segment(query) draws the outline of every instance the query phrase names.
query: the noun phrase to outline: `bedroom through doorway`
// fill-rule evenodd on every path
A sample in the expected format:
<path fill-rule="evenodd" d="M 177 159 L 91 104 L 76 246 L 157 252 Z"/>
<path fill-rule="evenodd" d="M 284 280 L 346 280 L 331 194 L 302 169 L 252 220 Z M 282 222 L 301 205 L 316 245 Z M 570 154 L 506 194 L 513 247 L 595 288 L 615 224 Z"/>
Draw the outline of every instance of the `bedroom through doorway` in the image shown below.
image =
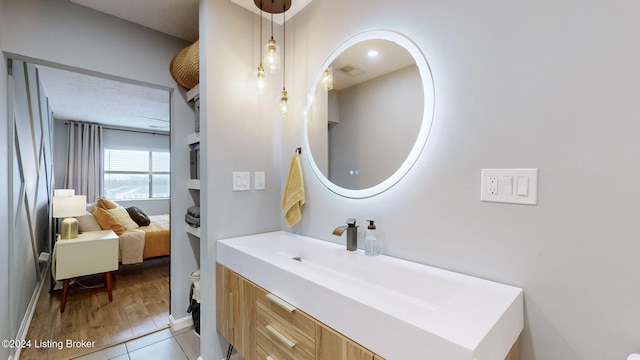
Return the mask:
<path fill-rule="evenodd" d="M 76 186 L 88 178 L 71 181 L 69 149 L 75 147 L 81 156 L 86 155 L 86 148 L 79 145 L 69 146 L 76 136 L 70 129 L 78 124 L 98 124 L 100 128 L 99 160 L 100 177 L 89 179 L 100 185 L 100 194 L 87 196 L 87 213 L 79 218 L 81 234 L 106 229 L 96 214 L 98 207 L 113 216 L 124 229 L 108 228 L 117 233 L 119 239 L 118 270 L 112 272 L 112 301 L 108 300 L 103 274 L 88 274 L 71 279 L 64 311 L 60 312 L 62 298 L 61 281 L 56 281 L 49 266 L 41 278 L 42 288 L 26 338 L 27 340 L 76 341 L 94 342 L 90 348 L 54 348 L 24 349 L 20 355 L 22 359 L 55 359 L 76 357 L 167 328 L 170 311 L 170 185 L 171 181 L 170 116 L 170 91 L 163 87 L 107 77 L 79 69 L 61 69 L 57 65 L 25 64 L 36 68 L 34 79 L 26 80 L 29 85 L 36 82 L 40 90 L 38 97 L 46 97 L 46 112 L 53 114 L 51 124 L 42 125 L 42 136 L 49 137 L 51 148 L 47 154 L 43 149 L 40 159 L 52 171 L 45 190 L 53 199 L 54 189 L 75 188 L 75 195 L 87 195 Z M 51 219 L 48 226 L 51 236 L 36 253 L 47 252 L 52 254 L 56 243 L 57 219 Z M 148 224 L 140 224 L 133 214 L 140 214 L 149 220 Z M 108 208 L 100 206 L 101 199 L 116 207 Z M 15 104 L 30 103 L 30 99 L 17 99 Z"/>

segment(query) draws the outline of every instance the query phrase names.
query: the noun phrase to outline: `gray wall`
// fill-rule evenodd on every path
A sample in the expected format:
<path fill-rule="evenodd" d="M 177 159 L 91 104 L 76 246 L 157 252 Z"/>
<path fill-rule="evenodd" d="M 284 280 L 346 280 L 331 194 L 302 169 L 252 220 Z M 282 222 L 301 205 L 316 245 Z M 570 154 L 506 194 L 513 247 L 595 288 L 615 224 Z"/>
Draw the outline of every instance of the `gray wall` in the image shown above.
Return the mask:
<path fill-rule="evenodd" d="M 48 105 L 48 99 L 40 84 L 35 65 L 12 59 L 9 74 L 9 116 L 16 120 L 10 122 L 8 130 L 9 138 L 9 159 L 12 163 L 9 167 L 9 207 L 8 211 L 9 229 L 9 279 L 8 294 L 12 294 L 9 303 L 9 327 L 12 338 L 19 338 L 25 335 L 28 328 L 25 317 L 34 307 L 37 300 L 36 289 L 43 280 L 46 263 L 37 260 L 40 253 L 51 253 L 52 223 L 50 208 L 52 193 L 52 134 L 53 118 Z"/>
<path fill-rule="evenodd" d="M 371 80 L 337 91 L 337 105 L 340 121 L 329 130 L 329 178 L 333 183 L 348 189 L 362 189 L 375 186 L 397 171 L 411 150 L 419 131 L 424 112 L 424 93 L 417 66 L 410 66 Z M 358 170 L 360 175 L 350 175 L 351 170 Z M 329 97 L 329 105 L 332 109 L 332 97 Z M 312 150 L 315 161 L 315 149 Z"/>
<path fill-rule="evenodd" d="M 9 225 L 7 216 L 0 216 L 0 289 L 8 289 L 10 276 L 9 267 Z M 14 334 L 11 333 L 10 321 L 10 296 L 9 291 L 0 291 L 0 339 L 10 339 Z M 8 154 L 9 150 L 9 128 L 8 111 L 0 111 L 0 154 Z M 0 109 L 8 109 L 7 78 L 7 64 L 4 56 L 0 56 Z M 8 197 L 9 181 L 8 171 L 0 171 L 0 204 L 4 204 L 2 212 L 8 215 L 10 206 Z M 0 169 L 8 170 L 8 156 L 0 156 Z M 4 21 L 0 21 L 0 50 L 2 52 L 4 45 L 3 37 L 4 29 Z M 0 358 L 7 359 L 10 354 L 10 349 L 4 347 L 0 347 Z M 0 20 L 4 11 L 4 0 L 0 1 Z"/>
<path fill-rule="evenodd" d="M 280 148 L 281 129 L 299 120 L 297 115 L 283 120 L 276 108 L 276 95 L 282 87 L 281 76 L 267 76 L 268 87 L 261 95 L 257 92 L 255 71 L 259 61 L 259 20 L 257 16 L 229 1 L 208 0 L 201 2 L 200 23 L 201 65 L 201 151 L 204 155 L 204 174 L 201 193 L 202 199 L 201 212 L 206 224 L 202 229 L 202 313 L 201 350 L 204 360 L 223 358 L 221 350 L 226 345 L 216 340 L 215 319 L 215 274 L 216 240 L 227 237 L 276 230 L 280 228 Z M 232 171 L 250 171 L 252 175 L 252 191 L 232 192 Z M 264 171 L 266 175 L 266 190 L 253 191 L 253 175 L 254 171 Z M 285 150 L 289 158 L 297 146 L 301 146 L 301 140 L 295 146 Z M 225 41 L 219 41 L 222 35 Z"/>
<path fill-rule="evenodd" d="M 168 66 L 173 56 L 189 44 L 184 41 L 101 13 L 63 0 L 29 0 L 25 1 L 7 1 L 1 14 L 2 34 L 2 49 L 6 55 L 45 64 L 118 79 L 139 82 L 167 88 L 171 93 L 171 114 L 173 131 L 180 126 L 180 120 L 193 118 L 193 109 L 186 103 L 183 90 L 178 88 L 168 72 Z M 193 251 L 193 246 L 185 246 L 185 235 L 179 231 L 172 231 L 171 268 L 171 314 L 176 319 L 187 317 L 187 297 L 189 286 L 188 273 L 198 266 L 196 259 L 200 254 Z M 171 199 L 172 229 L 184 228 L 183 214 L 191 201 L 186 196 Z M 178 189 L 183 190 L 188 176 L 188 163 L 172 162 L 172 193 Z M 171 149 L 187 149 L 183 139 L 171 137 Z M 182 177 L 183 182 L 174 181 Z"/>
<path fill-rule="evenodd" d="M 349 217 L 376 220 L 386 254 L 522 287 L 525 294 L 525 329 L 522 337 L 521 360 L 582 360 L 625 359 L 630 352 L 640 352 L 637 327 L 640 322 L 640 267 L 636 201 L 640 198 L 638 158 L 640 152 L 639 135 L 640 49 L 635 45 L 640 28 L 640 2 L 627 0 L 611 3 L 592 1 L 483 2 L 398 0 L 391 5 L 382 2 L 325 0 L 313 2 L 287 24 L 291 66 L 289 90 L 293 114 L 302 113 L 305 95 L 323 61 L 343 40 L 356 33 L 373 28 L 392 28 L 412 38 L 425 54 L 433 72 L 436 98 L 434 123 L 426 147 L 411 172 L 392 189 L 371 199 L 351 200 L 338 197 L 323 187 L 305 164 L 306 203 L 300 228 L 294 231 L 330 241 L 345 241 L 331 235 L 331 230 Z M 481 168 L 523 168 L 539 168 L 539 205 L 524 206 L 479 202 Z M 299 144 L 302 131 L 301 121 L 289 121 L 283 133 L 283 151 Z M 281 164 L 289 159 L 283 154 Z"/>

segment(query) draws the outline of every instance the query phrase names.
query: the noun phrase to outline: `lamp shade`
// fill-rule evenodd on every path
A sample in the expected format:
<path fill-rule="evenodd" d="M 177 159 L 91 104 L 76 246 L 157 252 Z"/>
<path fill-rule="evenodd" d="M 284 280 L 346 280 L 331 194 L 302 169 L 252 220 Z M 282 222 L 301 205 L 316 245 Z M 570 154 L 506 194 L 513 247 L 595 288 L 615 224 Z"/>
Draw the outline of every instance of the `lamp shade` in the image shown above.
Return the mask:
<path fill-rule="evenodd" d="M 54 196 L 53 203 L 52 216 L 56 218 L 62 218 L 80 216 L 84 215 L 86 211 L 86 195 L 75 195 L 73 196 Z"/>
<path fill-rule="evenodd" d="M 75 190 L 73 189 L 55 189 L 54 191 L 54 195 L 55 197 L 62 196 L 74 196 L 75 194 Z"/>

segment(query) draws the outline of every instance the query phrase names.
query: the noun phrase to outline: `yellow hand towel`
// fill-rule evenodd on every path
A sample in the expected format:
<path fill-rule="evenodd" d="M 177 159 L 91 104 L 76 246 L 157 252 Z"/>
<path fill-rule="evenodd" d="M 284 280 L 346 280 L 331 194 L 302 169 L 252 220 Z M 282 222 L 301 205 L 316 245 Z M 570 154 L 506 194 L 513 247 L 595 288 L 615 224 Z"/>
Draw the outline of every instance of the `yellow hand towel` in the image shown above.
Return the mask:
<path fill-rule="evenodd" d="M 305 195 L 303 185 L 302 171 L 298 154 L 294 153 L 290 163 L 289 173 L 281 201 L 280 207 L 284 212 L 284 219 L 287 225 L 291 227 L 301 220 L 301 209 L 305 201 Z"/>

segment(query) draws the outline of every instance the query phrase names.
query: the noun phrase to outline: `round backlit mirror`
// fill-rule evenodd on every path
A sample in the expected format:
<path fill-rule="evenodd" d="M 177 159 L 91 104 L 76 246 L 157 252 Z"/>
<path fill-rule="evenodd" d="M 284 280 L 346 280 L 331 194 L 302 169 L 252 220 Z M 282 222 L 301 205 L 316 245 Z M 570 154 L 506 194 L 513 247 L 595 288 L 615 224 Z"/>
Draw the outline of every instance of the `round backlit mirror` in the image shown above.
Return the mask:
<path fill-rule="evenodd" d="M 425 145 L 432 123 L 434 107 L 434 88 L 431 73 L 426 59 L 418 47 L 404 35 L 388 30 L 371 30 L 359 34 L 347 40 L 334 51 L 324 63 L 315 79 L 307 98 L 304 113 L 305 128 L 304 139 L 307 157 L 314 172 L 320 181 L 333 192 L 346 197 L 361 198 L 373 196 L 386 190 L 395 184 L 406 174 L 416 161 Z"/>

